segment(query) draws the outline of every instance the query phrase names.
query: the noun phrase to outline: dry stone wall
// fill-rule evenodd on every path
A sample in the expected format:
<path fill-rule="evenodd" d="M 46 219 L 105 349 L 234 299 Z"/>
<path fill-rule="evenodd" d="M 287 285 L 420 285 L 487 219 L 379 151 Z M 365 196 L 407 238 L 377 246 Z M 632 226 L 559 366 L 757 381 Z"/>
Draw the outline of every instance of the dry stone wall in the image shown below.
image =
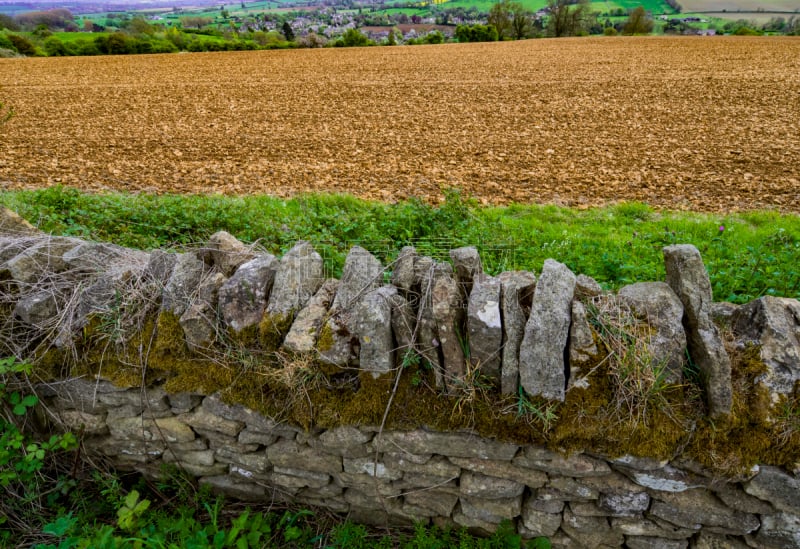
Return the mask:
<path fill-rule="evenodd" d="M 422 428 L 410 431 L 381 431 L 378 426 L 343 426 L 327 430 L 300 428 L 271 420 L 242 406 L 225 404 L 219 396 L 188 393 L 168 394 L 158 386 L 124 389 L 102 380 L 70 379 L 40 386 L 40 393 L 65 425 L 82 434 L 86 450 L 107 456 L 118 466 L 158 477 L 162 464 L 173 464 L 219 492 L 246 501 L 289 500 L 322 507 L 368 524 L 408 525 L 414 522 L 469 528 L 479 533 L 493 531 L 506 519 L 525 537 L 549 536 L 555 547 L 706 548 L 768 547 L 787 548 L 800 546 L 800 479 L 776 467 L 758 466 L 736 479 L 720 480 L 695 463 L 623 456 L 611 459 L 589 453 L 560 454 L 538 446 L 498 442 L 467 432 L 435 432 Z"/>
<path fill-rule="evenodd" d="M 384 266 L 364 248 L 354 247 L 347 256 L 341 280 L 324 279 L 322 259 L 308 242 L 300 242 L 279 258 L 240 242 L 225 232 L 214 234 L 204 248 L 184 253 L 143 252 L 106 244 L 41 234 L 18 218 L 7 214 L 0 222 L 0 305 L 3 353 L 35 362 L 53 354 L 81 363 L 86 333 L 93 333 L 108 348 L 123 347 L 141 357 L 140 371 L 126 387 L 110 384 L 103 368 L 77 378 L 68 368 L 38 387 L 54 419 L 81 433 L 86 449 L 110 456 L 117 465 L 155 476 L 163 463 L 172 463 L 218 490 L 242 499 L 289 498 L 348 514 L 356 520 L 377 523 L 435 522 L 491 531 L 506 518 L 525 536 L 550 536 L 556 545 L 598 547 L 794 547 L 800 545 L 799 464 L 783 469 L 766 465 L 726 480 L 686 457 L 660 461 L 639 456 L 605 457 L 588 450 L 564 454 L 536 445 L 499 441 L 469 429 L 441 432 L 421 426 L 409 431 L 377 425 L 343 424 L 327 429 L 289 425 L 236 404 L 225 404 L 215 390 L 165 390 L 171 371 L 154 376 L 145 368 L 151 352 L 171 354 L 186 362 L 254 348 L 247 361 L 272 353 L 313 364 L 322 372 L 356 371 L 361 382 L 389 378 L 414 359 L 430 365 L 433 389 L 444 398 L 468 395 L 478 377 L 490 393 L 559 403 L 597 383 L 594 371 L 614 354 L 596 318 L 597 307 L 613 308 L 616 319 L 640 337 L 634 341 L 638 359 L 672 385 L 699 383 L 711 421 L 725 424 L 733 407 L 732 366 L 720 326 L 725 327 L 737 348 L 757 349 L 761 370 L 751 382 L 766 410 L 796 397 L 800 370 L 800 302 L 767 296 L 742 307 L 713 302 L 707 273 L 697 248 L 687 245 L 665 247 L 666 282 L 638 282 L 611 295 L 588 277 L 548 259 L 538 277 L 532 272 L 485 273 L 477 250 L 471 246 L 450 251 L 451 262 L 440 262 L 405 247 L 391 265 Z M 696 379 L 685 379 L 687 355 L 700 372 Z M 194 372 L 197 387 L 202 386 L 203 372 Z"/>

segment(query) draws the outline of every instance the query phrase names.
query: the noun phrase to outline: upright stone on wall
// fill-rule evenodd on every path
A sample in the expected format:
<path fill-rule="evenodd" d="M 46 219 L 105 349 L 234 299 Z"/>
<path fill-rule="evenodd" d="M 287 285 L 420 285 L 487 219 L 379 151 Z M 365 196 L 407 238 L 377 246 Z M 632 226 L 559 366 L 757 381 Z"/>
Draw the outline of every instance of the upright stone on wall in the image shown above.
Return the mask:
<path fill-rule="evenodd" d="M 248 328 L 258 326 L 266 307 L 267 300 L 273 284 L 278 262 L 274 256 L 267 254 L 255 258 L 239 266 L 234 275 L 223 284 L 219 291 L 219 306 L 222 317 L 227 325 L 238 333 Z"/>
<path fill-rule="evenodd" d="M 381 285 L 383 277 L 383 268 L 379 260 L 365 249 L 355 245 L 349 252 L 345 261 L 343 272 L 329 316 L 323 326 L 318 343 L 319 356 L 323 362 L 343 368 L 355 358 L 351 343 L 356 336 L 350 323 L 352 310 L 365 295 Z"/>
<path fill-rule="evenodd" d="M 503 333 L 501 310 L 501 281 L 494 277 L 480 277 L 474 281 L 472 290 L 469 297 L 467 315 L 467 330 L 469 335 L 470 359 L 472 366 L 480 369 L 481 373 L 494 381 L 496 385 L 500 385 L 501 377 L 501 352 Z"/>
<path fill-rule="evenodd" d="M 374 379 L 391 371 L 394 367 L 394 344 L 391 321 L 392 313 L 391 299 L 397 295 L 397 289 L 392 286 L 384 286 L 369 293 L 360 300 L 354 309 L 351 323 L 354 333 L 358 334 L 360 346 L 359 353 L 359 366 L 362 371 L 370 372 Z"/>
<path fill-rule="evenodd" d="M 620 301 L 628 306 L 638 320 L 646 324 L 654 333 L 643 350 L 649 357 L 654 368 L 664 369 L 665 379 L 668 383 L 679 384 L 683 379 L 683 366 L 685 358 L 686 338 L 682 321 L 684 311 L 680 300 L 666 283 L 658 282 L 642 282 L 629 285 L 620 289 L 618 296 Z"/>
<path fill-rule="evenodd" d="M 222 273 L 215 273 L 205 278 L 200 284 L 197 298 L 180 318 L 180 324 L 183 329 L 185 340 L 191 350 L 199 350 L 211 346 L 215 341 L 217 333 L 217 313 L 218 293 L 220 288 L 227 279 Z"/>
<path fill-rule="evenodd" d="M 208 266 L 213 266 L 226 277 L 232 276 L 236 269 L 244 263 L 253 259 L 255 255 L 250 247 L 241 242 L 228 232 L 224 231 L 220 231 L 211 235 L 208 243 L 204 249 L 200 251 L 200 256 Z"/>
<path fill-rule="evenodd" d="M 313 351 L 325 317 L 334 299 L 339 282 L 334 279 L 327 279 L 308 303 L 297 315 L 283 343 L 283 347 L 292 352 L 299 353 L 309 353 Z"/>
<path fill-rule="evenodd" d="M 465 358 L 462 343 L 459 339 L 459 334 L 463 335 L 464 313 L 460 290 L 456 281 L 453 276 L 451 266 L 446 263 L 437 263 L 434 268 L 431 295 L 431 306 L 436 329 L 436 333 L 442 356 L 444 380 L 447 391 L 451 394 L 459 390 L 465 379 L 466 371 Z"/>
<path fill-rule="evenodd" d="M 663 250 L 665 262 L 667 282 L 683 303 L 684 311 L 684 323 L 687 335 L 689 354 L 701 373 L 701 378 L 705 384 L 710 414 L 714 418 L 727 416 L 731 413 L 732 399 L 731 368 L 730 360 L 716 326 L 711 317 L 712 292 L 709 277 L 698 249 L 690 244 L 667 246 Z"/>
<path fill-rule="evenodd" d="M 276 271 L 274 284 L 260 328 L 262 341 L 267 349 L 275 349 L 279 347 L 290 328 L 295 316 L 309 301 L 322 284 L 323 278 L 323 260 L 308 241 L 300 241 L 282 257 Z"/>
<path fill-rule="evenodd" d="M 479 279 L 484 275 L 482 263 L 478 250 L 473 246 L 468 246 L 450 250 L 449 255 L 453 264 L 454 276 L 461 290 L 463 301 L 466 303 L 469 298 L 475 280 Z"/>
<path fill-rule="evenodd" d="M 178 254 L 175 265 L 163 290 L 161 310 L 179 317 L 188 309 L 195 297 L 205 269 L 204 263 L 193 254 Z"/>
<path fill-rule="evenodd" d="M 519 383 L 519 362 L 520 346 L 523 338 L 532 300 L 536 282 L 536 278 L 533 273 L 524 271 L 512 271 L 502 273 L 497 276 L 501 284 L 501 304 L 503 331 L 501 379 L 501 394 L 517 394 Z"/>
<path fill-rule="evenodd" d="M 412 246 L 407 246 L 402 248 L 392 267 L 391 283 L 402 292 L 409 292 L 414 285 L 415 277 L 414 267 L 417 256 L 416 249 Z"/>
<path fill-rule="evenodd" d="M 576 277 L 566 266 L 551 259 L 546 259 L 534 293 L 530 316 L 525 328 L 525 332 L 520 351 L 520 379 L 522 387 L 529 395 L 542 397 L 547 399 L 563 401 L 565 397 L 566 371 L 565 357 L 571 317 L 571 307 L 576 281 Z"/>
<path fill-rule="evenodd" d="M 757 382 L 768 389 L 774 401 L 780 399 L 779 395 L 787 395 L 791 393 L 800 377 L 800 302 L 794 299 L 765 296 L 740 307 L 732 316 L 731 325 L 735 335 L 742 344 L 758 344 L 760 357 L 767 368 L 766 374 Z"/>

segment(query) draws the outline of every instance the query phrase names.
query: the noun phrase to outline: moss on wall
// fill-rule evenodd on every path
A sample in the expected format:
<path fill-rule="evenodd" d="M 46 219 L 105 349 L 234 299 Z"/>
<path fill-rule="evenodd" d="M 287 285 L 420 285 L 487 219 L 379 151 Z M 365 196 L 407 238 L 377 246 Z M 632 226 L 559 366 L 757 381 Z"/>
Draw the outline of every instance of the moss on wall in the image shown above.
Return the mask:
<path fill-rule="evenodd" d="M 421 365 L 398 365 L 398 371 L 376 378 L 352 368 L 326 373 L 312 357 L 296 356 L 233 344 L 199 356 L 186 347 L 177 317 L 165 313 L 147 322 L 142 332 L 122 345 L 111 344 L 90 325 L 73 354 L 51 348 L 37 357 L 36 373 L 48 379 L 80 375 L 98 375 L 126 387 L 165 379 L 167 392 L 221 392 L 226 402 L 239 403 L 271 417 L 309 428 L 330 428 L 341 425 L 380 425 L 390 401 L 385 428 L 396 430 L 424 427 L 444 431 L 469 429 L 485 437 L 524 444 L 541 444 L 563 452 L 590 450 L 612 457 L 627 454 L 665 459 L 686 456 L 723 475 L 736 475 L 757 462 L 792 468 L 800 454 L 800 436 L 789 420 L 781 420 L 800 398 L 771 404 L 765 390 L 755 380 L 766 371 L 756 348 L 729 349 L 732 358 L 734 402 L 732 418 L 725 424 L 709 421 L 700 391 L 691 383 L 666 388 L 646 408 L 646 414 L 631 415 L 616 399 L 605 350 L 589 364 L 589 388 L 571 388 L 563 404 L 503 396 L 496 389 L 479 384 L 453 397 L 437 392 L 432 370 Z"/>

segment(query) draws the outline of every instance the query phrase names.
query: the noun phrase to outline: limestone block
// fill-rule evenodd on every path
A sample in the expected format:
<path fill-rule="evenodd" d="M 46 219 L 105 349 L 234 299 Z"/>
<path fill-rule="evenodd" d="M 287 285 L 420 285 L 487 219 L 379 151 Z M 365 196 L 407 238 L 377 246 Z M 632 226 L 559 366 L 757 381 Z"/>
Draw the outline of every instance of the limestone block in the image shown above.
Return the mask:
<path fill-rule="evenodd" d="M 218 231 L 210 236 L 208 242 L 204 248 L 199 251 L 200 258 L 209 266 L 213 266 L 222 274 L 226 277 L 230 277 L 240 265 L 251 260 L 255 257 L 251 247 L 243 243 L 226 231 Z"/>
<path fill-rule="evenodd" d="M 602 493 L 598 499 L 598 506 L 613 516 L 635 516 L 644 512 L 649 508 L 650 501 L 650 497 L 646 492 L 629 493 Z"/>
<path fill-rule="evenodd" d="M 768 502 L 781 511 L 800 515 L 800 481 L 796 476 L 788 474 L 779 468 L 770 466 L 759 466 L 759 473 L 743 486 L 746 493 Z"/>
<path fill-rule="evenodd" d="M 168 401 L 174 414 L 180 414 L 189 412 L 201 403 L 202 399 L 200 395 L 189 393 L 176 393 L 168 395 Z"/>
<path fill-rule="evenodd" d="M 65 252 L 62 257 L 69 270 L 74 273 L 93 274 L 106 273 L 113 279 L 118 280 L 122 277 L 131 275 L 125 273 L 143 273 L 149 263 L 149 254 L 138 250 L 130 249 L 107 243 L 91 242 L 84 241 Z"/>
<path fill-rule="evenodd" d="M 350 250 L 346 258 L 340 283 L 333 305 L 333 310 L 346 310 L 354 306 L 358 300 L 369 292 L 381 286 L 383 281 L 383 268 L 379 260 L 362 247 L 354 246 Z"/>
<path fill-rule="evenodd" d="M 297 430 L 278 423 L 272 419 L 264 416 L 240 404 L 226 404 L 219 393 L 215 393 L 204 398 L 202 402 L 202 409 L 209 413 L 234 422 L 243 423 L 249 428 L 263 432 L 272 433 L 282 436 L 286 436 L 286 433 L 293 433 Z"/>
<path fill-rule="evenodd" d="M 797 514 L 781 513 L 771 515 L 766 515 L 761 518 L 761 527 L 758 531 L 755 537 L 756 542 L 762 547 L 773 548 L 793 548 L 800 547 L 800 518 Z"/>
<path fill-rule="evenodd" d="M 336 294 L 339 282 L 334 279 L 326 279 L 308 302 L 305 307 L 298 312 L 283 342 L 283 346 L 286 350 L 296 353 L 311 353 L 314 349 L 325 318 Z"/>
<path fill-rule="evenodd" d="M 215 452 L 209 449 L 201 450 L 180 451 L 167 447 L 163 454 L 163 459 L 165 463 L 173 463 L 177 462 L 184 464 L 203 466 L 212 466 L 215 462 Z"/>
<path fill-rule="evenodd" d="M 161 387 L 151 387 L 144 389 L 137 388 L 123 391 L 119 391 L 104 393 L 99 393 L 97 396 L 98 401 L 111 407 L 118 407 L 128 405 L 147 409 L 153 411 L 169 411 L 169 405 L 167 399 L 167 394 Z"/>
<path fill-rule="evenodd" d="M 688 541 L 684 540 L 670 540 L 661 538 L 638 536 L 626 536 L 625 539 L 626 547 L 629 549 L 686 549 L 689 545 Z"/>
<path fill-rule="evenodd" d="M 663 519 L 678 526 L 697 524 L 713 527 L 734 535 L 744 535 L 754 531 L 760 526 L 759 518 L 753 515 L 730 509 L 704 490 L 693 489 L 677 493 L 662 493 L 654 494 L 654 499 L 650 507 L 650 514 Z"/>
<path fill-rule="evenodd" d="M 214 273 L 209 276 L 205 276 L 200 283 L 197 297 L 194 301 L 180 317 L 179 322 L 183 330 L 186 342 L 190 349 L 195 350 L 205 349 L 211 346 L 217 338 L 217 311 L 218 291 L 227 279 L 220 273 Z"/>
<path fill-rule="evenodd" d="M 646 349 L 651 359 L 651 365 L 665 369 L 665 379 L 670 383 L 680 383 L 683 378 L 683 367 L 687 342 L 682 320 L 684 315 L 683 305 L 678 297 L 666 283 L 656 282 L 642 282 L 623 287 L 618 294 L 620 301 L 630 307 L 636 317 L 655 331 L 646 344 Z"/>
<path fill-rule="evenodd" d="M 569 477 L 557 476 L 551 475 L 550 481 L 546 484 L 546 488 L 556 490 L 566 498 L 573 502 L 580 501 L 593 501 L 598 499 L 599 495 L 598 491 L 581 483 L 580 479 L 576 479 Z"/>
<path fill-rule="evenodd" d="M 11 279 L 19 283 L 35 283 L 39 278 L 47 273 L 60 273 L 67 270 L 68 266 L 62 256 L 73 248 L 81 244 L 81 240 L 64 237 L 46 237 L 48 238 L 31 240 L 30 245 L 6 261 L 2 268 L 8 272 Z"/>
<path fill-rule="evenodd" d="M 4 206 L 0 206 L 0 234 L 5 235 L 17 236 L 28 235 L 35 235 L 40 234 L 40 231 L 12 210 Z"/>
<path fill-rule="evenodd" d="M 464 496 L 481 498 L 486 499 L 495 499 L 510 498 L 521 496 L 526 485 L 510 480 L 496 477 L 492 477 L 469 471 L 466 471 L 461 474 L 460 483 L 461 494 Z"/>
<path fill-rule="evenodd" d="M 730 414 L 732 402 L 731 367 L 729 358 L 718 330 L 711 317 L 712 293 L 709 277 L 699 252 L 694 246 L 686 244 L 669 246 L 663 249 L 667 282 L 682 302 L 690 357 L 702 374 L 701 378 L 705 385 L 711 417 L 723 417 Z"/>
<path fill-rule="evenodd" d="M 466 301 L 471 293 L 474 280 L 481 277 L 483 273 L 481 258 L 477 250 L 474 246 L 451 249 L 449 253 L 453 266 L 456 280 L 462 291 L 462 300 Z"/>
<path fill-rule="evenodd" d="M 235 464 L 251 472 L 261 474 L 266 473 L 270 464 L 264 451 L 249 453 L 242 453 L 223 448 L 214 449 L 214 455 L 217 462 L 228 464 Z"/>
<path fill-rule="evenodd" d="M 569 508 L 565 508 L 561 528 L 568 536 L 584 546 L 589 547 L 597 547 L 604 546 L 617 547 L 621 546 L 624 541 L 624 537 L 619 533 L 613 530 L 610 526 L 607 519 L 603 517 L 583 517 L 573 514 Z"/>
<path fill-rule="evenodd" d="M 544 472 L 514 465 L 506 461 L 471 458 L 450 457 L 449 461 L 461 468 L 490 476 L 512 480 L 518 483 L 523 484 L 531 488 L 537 488 L 543 486 L 547 480 L 547 476 Z"/>
<path fill-rule="evenodd" d="M 565 353 L 571 319 L 571 307 L 575 286 L 575 276 L 565 265 L 549 259 L 545 262 L 535 290 L 531 310 L 520 349 L 520 377 L 521 385 L 528 394 L 554 400 L 563 401 L 565 397 L 566 382 L 565 369 Z"/>
<path fill-rule="evenodd" d="M 190 413 L 180 416 L 180 419 L 185 423 L 196 429 L 218 432 L 231 437 L 236 437 L 244 427 L 244 422 L 236 421 L 226 419 L 208 411 L 208 408 L 201 407 Z"/>
<path fill-rule="evenodd" d="M 403 472 L 379 461 L 375 461 L 375 459 L 370 457 L 362 458 L 343 458 L 343 466 L 344 472 L 351 474 L 363 474 L 383 480 L 397 480 L 403 477 Z"/>
<path fill-rule="evenodd" d="M 463 329 L 464 313 L 461 295 L 456 281 L 453 277 L 449 264 L 443 264 L 439 263 L 434 266 L 431 293 L 431 308 L 436 330 L 436 335 L 442 358 L 442 368 L 445 387 L 449 393 L 454 394 L 459 391 L 465 381 L 466 371 L 465 358 L 462 343 L 459 339 L 459 332 Z"/>
<path fill-rule="evenodd" d="M 261 327 L 262 337 L 273 348 L 277 348 L 288 332 L 297 313 L 305 307 L 323 283 L 323 260 L 308 241 L 300 241 L 282 257 L 276 271 L 273 289 L 270 295 L 265 314 Z"/>
<path fill-rule="evenodd" d="M 643 537 L 649 537 L 673 540 L 684 540 L 689 538 L 695 534 L 698 529 L 694 522 L 690 525 L 678 526 L 665 521 L 659 522 L 652 519 L 630 518 L 611 518 L 611 529 L 626 536 Z"/>
<path fill-rule="evenodd" d="M 606 462 L 581 454 L 572 454 L 567 456 L 541 448 L 533 446 L 527 446 L 522 454 L 513 459 L 513 465 L 542 471 L 552 474 L 575 477 L 585 477 L 605 475 L 611 471 Z"/>
<path fill-rule="evenodd" d="M 703 531 L 696 536 L 692 541 L 691 546 L 692 549 L 748 549 L 748 544 L 733 537 L 715 534 Z"/>
<path fill-rule="evenodd" d="M 682 492 L 694 488 L 708 485 L 708 480 L 689 473 L 671 466 L 666 466 L 661 469 L 646 471 L 640 471 L 619 467 L 618 470 L 630 478 L 632 481 L 641 486 L 662 492 Z"/>
<path fill-rule="evenodd" d="M 469 296 L 467 312 L 467 330 L 469 335 L 470 357 L 471 364 L 499 387 L 501 379 L 501 350 L 503 342 L 503 332 L 501 308 L 501 281 L 497 278 L 484 276 L 474 281 L 472 290 Z"/>
<path fill-rule="evenodd" d="M 600 352 L 595 341 L 594 333 L 588 321 L 586 309 L 582 302 L 575 300 L 572 304 L 570 333 L 569 340 L 569 362 L 570 372 L 567 391 L 574 387 L 584 389 L 590 386 L 591 381 L 586 377 L 590 371 L 590 362 L 598 357 Z"/>
<path fill-rule="evenodd" d="M 197 294 L 197 290 L 202 280 L 205 269 L 204 263 L 193 254 L 178 254 L 175 265 L 162 292 L 161 312 L 171 313 L 179 318 L 187 310 L 194 300 Z"/>
<path fill-rule="evenodd" d="M 219 310 L 226 324 L 236 332 L 259 325 L 266 307 L 267 300 L 273 284 L 275 275 L 278 265 L 278 260 L 270 254 L 265 254 L 243 263 L 236 271 L 222 286 L 219 290 Z"/>
<path fill-rule="evenodd" d="M 311 447 L 298 445 L 295 441 L 281 440 L 267 448 L 267 455 L 270 462 L 275 466 L 303 469 L 314 472 L 332 474 L 342 472 L 342 457 L 320 453 Z"/>
<path fill-rule="evenodd" d="M 753 495 L 748 494 L 737 485 L 732 485 L 727 483 L 720 486 L 713 486 L 714 493 L 723 503 L 732 509 L 752 514 L 764 515 L 776 513 L 776 509 L 771 503 Z M 773 497 L 766 492 L 762 492 L 761 496 Z M 787 487 L 786 492 L 792 489 Z"/>
<path fill-rule="evenodd" d="M 603 291 L 602 288 L 598 282 L 592 278 L 584 274 L 579 274 L 576 278 L 575 299 L 586 300 L 602 295 Z"/>
<path fill-rule="evenodd" d="M 392 265 L 391 283 L 401 291 L 406 293 L 412 290 L 415 278 L 414 265 L 417 255 L 416 249 L 412 246 L 407 246 L 402 248 L 397 258 Z"/>
<path fill-rule="evenodd" d="M 23 321 L 24 323 L 35 326 L 44 326 L 50 321 L 55 322 L 58 311 L 58 303 L 56 297 L 52 291 L 42 291 L 18 300 L 13 311 L 13 316 Z"/>
<path fill-rule="evenodd" d="M 238 443 L 247 445 L 254 444 L 268 446 L 274 443 L 278 438 L 278 436 L 272 433 L 267 433 L 248 428 L 245 428 L 238 434 Z"/>
<path fill-rule="evenodd" d="M 796 382 L 800 379 L 800 302 L 794 299 L 765 296 L 742 306 L 732 317 L 732 328 L 739 342 L 759 345 L 760 357 L 767 367 L 767 373 L 758 380 L 759 384 L 767 388 L 775 401 L 779 396 L 791 394 Z"/>
<path fill-rule="evenodd" d="M 489 499 L 462 495 L 459 499 L 461 510 L 464 515 L 470 518 L 492 523 L 499 523 L 505 519 L 513 519 L 521 514 L 522 504 L 522 499 L 521 495 L 516 497 L 498 498 Z"/>
<path fill-rule="evenodd" d="M 177 262 L 178 254 L 166 252 L 160 249 L 156 249 L 151 252 L 144 272 L 147 277 L 156 283 L 159 287 L 163 287 L 168 281 Z"/>
<path fill-rule="evenodd" d="M 359 343 L 359 366 L 362 371 L 371 373 L 373 379 L 392 371 L 395 366 L 395 347 L 391 324 L 392 310 L 390 299 L 397 294 L 397 289 L 392 286 L 383 286 L 364 295 L 353 308 L 350 324 L 352 332 L 358 335 Z"/>
<path fill-rule="evenodd" d="M 562 519 L 561 512 L 553 513 L 544 512 L 537 509 L 531 503 L 530 498 L 522 508 L 522 524 L 524 528 L 523 534 L 530 537 L 550 536 L 554 535 L 561 525 Z"/>
<path fill-rule="evenodd" d="M 138 417 L 122 418 L 109 422 L 108 426 L 112 436 L 119 439 L 154 441 L 175 442 L 188 442 L 194 440 L 195 434 L 189 426 L 174 417 L 169 417 L 154 419 L 142 419 Z"/>
<path fill-rule="evenodd" d="M 518 445 L 488 441 L 477 436 L 460 433 L 441 433 L 422 430 L 414 431 L 384 433 L 373 441 L 378 450 L 395 452 L 399 450 L 413 454 L 422 455 L 432 453 L 452 457 L 479 458 L 484 459 L 509 460 L 517 453 Z"/>
<path fill-rule="evenodd" d="M 64 410 L 58 413 L 58 416 L 68 430 L 87 436 L 96 436 L 108 433 L 105 414 L 92 414 L 77 410 Z"/>
<path fill-rule="evenodd" d="M 384 453 L 384 461 L 387 465 L 405 472 L 413 473 L 437 478 L 439 483 L 443 479 L 451 479 L 459 477 L 461 470 L 459 466 L 453 464 L 446 458 L 442 456 L 435 456 L 421 464 L 408 459 L 404 454 Z"/>
<path fill-rule="evenodd" d="M 500 384 L 502 394 L 511 394 L 516 395 L 519 387 L 519 353 L 532 300 L 536 282 L 536 278 L 533 273 L 524 271 L 511 271 L 502 273 L 497 277 L 501 284 L 501 305 L 503 330 L 501 378 Z"/>
<path fill-rule="evenodd" d="M 372 439 L 373 435 L 365 433 L 353 426 L 341 426 L 324 431 L 318 438 L 318 444 L 328 452 L 335 452 L 344 455 L 363 447 Z M 347 455 L 347 457 L 364 457 L 362 456 L 353 456 Z"/>
<path fill-rule="evenodd" d="M 300 469 L 280 467 L 275 467 L 270 477 L 272 482 L 279 486 L 295 489 L 304 488 L 309 488 L 318 489 L 327 486 L 331 484 L 331 476 L 324 473 L 317 473 Z M 341 493 L 342 489 L 336 486 L 336 492 Z"/>

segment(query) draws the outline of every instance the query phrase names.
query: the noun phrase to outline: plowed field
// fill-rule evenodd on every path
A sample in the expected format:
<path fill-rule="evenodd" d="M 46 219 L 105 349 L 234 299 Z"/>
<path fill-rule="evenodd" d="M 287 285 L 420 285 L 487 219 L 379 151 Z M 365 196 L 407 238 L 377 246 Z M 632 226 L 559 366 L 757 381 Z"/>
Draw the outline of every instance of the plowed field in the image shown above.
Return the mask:
<path fill-rule="evenodd" d="M 438 202 L 444 188 L 457 187 L 487 203 L 530 202 L 588 206 L 623 200 L 641 200 L 660 208 L 714 211 L 771 208 L 800 213 L 800 38 L 668 38 L 664 37 L 536 40 L 487 44 L 81 58 L 0 59 L 0 99 L 14 106 L 18 115 L 0 131 L 0 187 L 33 188 L 60 183 L 85 189 L 195 193 L 267 193 L 284 196 L 306 191 L 335 191 L 388 201 L 414 196 Z"/>

